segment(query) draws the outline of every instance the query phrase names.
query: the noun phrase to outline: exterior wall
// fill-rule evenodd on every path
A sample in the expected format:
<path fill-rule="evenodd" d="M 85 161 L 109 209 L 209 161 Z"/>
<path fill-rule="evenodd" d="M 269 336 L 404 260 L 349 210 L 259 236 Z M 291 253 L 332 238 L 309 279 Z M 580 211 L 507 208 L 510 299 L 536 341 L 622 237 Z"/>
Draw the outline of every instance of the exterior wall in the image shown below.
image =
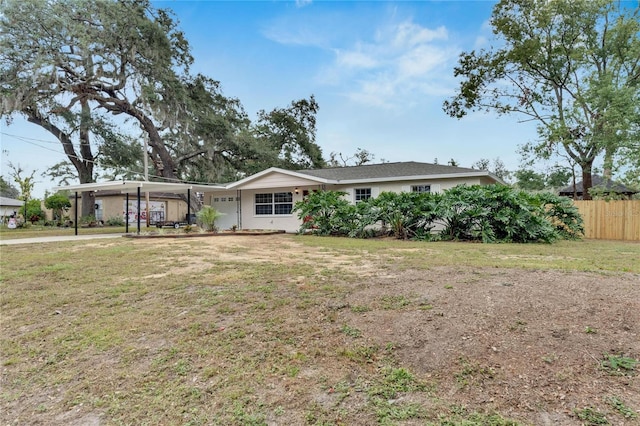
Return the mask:
<path fill-rule="evenodd" d="M 235 225 L 240 229 L 275 229 L 293 233 L 297 232 L 302 224 L 295 213 L 288 215 L 255 215 L 255 194 L 262 193 L 293 192 L 293 204 L 302 200 L 305 191 L 328 190 L 334 190 L 347 192 L 346 198 L 351 202 L 355 202 L 355 188 L 371 188 L 372 196 L 376 197 L 382 192 L 394 192 L 411 191 L 411 185 L 431 185 L 431 192 L 440 192 L 461 184 L 473 185 L 493 183 L 490 179 L 485 180 L 479 177 L 452 179 L 441 179 L 408 181 L 367 183 L 360 185 L 324 185 L 276 173 L 265 176 L 245 186 L 240 190 L 218 191 L 205 194 L 205 204 L 212 206 L 226 215 L 217 220 L 217 226 L 221 229 L 228 229 Z M 279 186 L 270 186 L 278 182 Z M 230 203 L 229 198 L 234 198 Z"/>
<path fill-rule="evenodd" d="M 96 195 L 95 201 L 100 207 L 101 220 L 106 222 L 109 218 L 118 217 L 124 220 L 125 216 L 125 209 L 126 195 L 119 195 L 110 195 L 104 196 Z M 161 198 L 150 196 L 150 201 L 157 202 L 163 202 L 165 209 L 165 220 L 180 221 L 186 220 L 187 208 L 186 202 L 180 199 L 173 199 Z M 68 211 L 69 216 L 73 221 L 74 211 L 75 197 L 70 197 L 71 207 Z M 133 206 L 137 207 L 137 195 L 129 194 L 129 201 Z M 143 193 L 140 198 L 143 205 L 146 202 Z M 80 215 L 81 196 L 79 199 L 78 214 Z M 96 217 L 100 216 L 97 211 Z"/>
<path fill-rule="evenodd" d="M 285 187 L 249 190 L 241 190 L 241 221 L 243 229 L 267 229 L 282 230 L 294 233 L 298 231 L 300 227 L 300 223 L 295 212 L 289 215 L 255 215 L 255 194 L 259 193 L 280 192 L 293 192 L 293 204 L 303 199 L 303 190 L 308 190 L 317 189 L 317 186 L 311 187 L 299 187 L 297 195 L 290 186 Z"/>
<path fill-rule="evenodd" d="M 351 202 L 355 202 L 355 189 L 360 188 L 371 188 L 372 197 L 376 197 L 383 192 L 407 192 L 411 191 L 411 186 L 418 185 L 431 185 L 431 192 L 441 192 L 462 184 L 472 185 L 487 184 L 492 182 L 487 179 L 485 183 L 479 178 L 461 178 L 459 179 L 441 179 L 409 181 L 387 182 L 378 182 L 355 185 L 344 186 L 340 185 L 330 185 L 327 189 L 342 191 L 347 192 L 346 198 Z"/>
<path fill-rule="evenodd" d="M 207 193 L 204 194 L 204 204 L 214 207 L 219 212 L 223 213 L 223 216 L 216 220 L 215 224 L 217 228 L 222 230 L 234 227 L 240 228 L 239 218 L 238 215 L 240 208 L 240 201 L 238 198 L 238 191 L 233 190 L 231 191 L 222 191 Z"/>
<path fill-rule="evenodd" d="M 318 185 L 315 181 L 305 179 L 280 173 L 274 172 L 275 173 L 270 173 L 245 185 L 241 185 L 243 190 L 254 189 L 288 188 L 288 191 L 292 191 L 295 187 L 299 187 L 313 185 Z"/>

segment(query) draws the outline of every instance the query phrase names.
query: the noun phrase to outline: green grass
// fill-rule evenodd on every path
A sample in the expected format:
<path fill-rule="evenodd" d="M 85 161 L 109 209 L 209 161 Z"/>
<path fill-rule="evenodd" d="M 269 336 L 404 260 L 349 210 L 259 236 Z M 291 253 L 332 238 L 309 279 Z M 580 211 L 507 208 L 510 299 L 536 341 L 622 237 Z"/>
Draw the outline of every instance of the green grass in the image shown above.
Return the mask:
<path fill-rule="evenodd" d="M 438 266 L 482 266 L 491 268 L 574 269 L 615 274 L 627 268 L 640 273 L 640 269 L 631 259 L 640 257 L 640 244 L 586 241 L 547 245 L 494 245 L 337 239 L 280 235 L 277 240 L 265 236 L 259 246 L 270 255 L 258 261 L 250 257 L 256 243 L 213 249 L 204 240 L 140 240 L 78 241 L 32 245 L 3 246 L 0 258 L 0 350 L 4 381 L 0 395 L 0 411 L 18 406 L 22 416 L 47 425 L 71 412 L 99 413 L 106 424 L 202 424 L 225 425 L 270 424 L 285 419 L 292 424 L 398 424 L 411 419 L 426 424 L 455 425 L 518 425 L 498 414 L 452 413 L 446 394 L 438 394 L 435 378 L 433 383 L 396 359 L 397 346 L 378 347 L 358 321 L 377 315 L 428 315 L 423 299 L 415 295 L 392 294 L 350 305 L 346 302 L 355 286 L 363 284 L 356 271 L 361 261 L 373 261 L 381 268 L 414 268 L 422 270 Z M 458 375 L 467 388 L 480 386 L 493 375 L 488 366 L 461 358 Z M 274 256 L 279 246 L 302 245 L 295 258 Z M 330 259 L 349 255 L 352 262 L 344 265 L 321 261 L 320 253 Z M 609 403 L 621 413 L 630 411 L 619 399 Z M 616 368 L 624 368 L 626 360 L 615 358 Z"/>
<path fill-rule="evenodd" d="M 625 272 L 640 273 L 640 243 L 636 242 L 590 240 L 574 241 L 563 241 L 552 244 L 486 244 L 459 242 L 402 242 L 394 240 L 370 240 L 305 236 L 298 236 L 296 240 L 310 247 L 330 247 L 338 253 L 352 255 L 377 256 L 394 253 L 399 255 L 396 264 L 409 268 L 429 269 L 433 267 L 454 265 L 464 267 L 515 268 L 551 270 L 601 272 Z"/>

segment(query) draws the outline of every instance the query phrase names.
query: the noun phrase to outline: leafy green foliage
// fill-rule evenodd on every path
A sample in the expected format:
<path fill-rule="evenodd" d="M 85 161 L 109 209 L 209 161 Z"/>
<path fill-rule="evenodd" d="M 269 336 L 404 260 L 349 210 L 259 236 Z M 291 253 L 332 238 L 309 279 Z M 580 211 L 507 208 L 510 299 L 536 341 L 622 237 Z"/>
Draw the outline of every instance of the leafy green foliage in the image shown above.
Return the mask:
<path fill-rule="evenodd" d="M 532 194 L 503 185 L 475 186 L 460 185 L 441 193 L 382 193 L 376 198 L 353 205 L 346 200 L 343 192 L 327 191 L 313 193 L 305 200 L 296 204 L 295 209 L 303 222 L 301 232 L 311 231 L 321 235 L 341 235 L 353 237 L 367 237 L 377 234 L 376 230 L 387 231 L 398 239 L 476 240 L 488 243 L 495 242 L 551 242 L 561 239 L 578 239 L 583 231 L 581 217 L 571 200 L 548 193 Z"/>
<path fill-rule="evenodd" d="M 611 374 L 614 375 L 633 375 L 637 366 L 639 362 L 635 358 L 628 357 L 621 355 L 615 355 L 609 354 L 605 356 L 605 360 L 601 361 L 601 366 Z"/>
<path fill-rule="evenodd" d="M 302 225 L 299 232 L 305 232 L 310 230 L 319 235 L 344 235 L 343 231 L 345 227 L 345 223 L 349 221 L 353 223 L 353 216 L 355 212 L 355 206 L 352 206 L 344 197 L 347 192 L 333 191 L 317 191 L 310 194 L 303 200 L 296 203 L 293 209 L 293 211 L 298 213 L 298 218 L 302 220 Z"/>
<path fill-rule="evenodd" d="M 637 71 L 640 60 L 640 8 L 621 5 L 617 0 L 501 0 L 495 4 L 490 22 L 498 47 L 462 53 L 453 74 L 462 80 L 455 96 L 443 104 L 444 110 L 452 117 L 462 118 L 470 111 L 491 111 L 501 114 L 520 114 L 537 124 L 539 140 L 524 146 L 522 151 L 535 158 L 547 158 L 557 156 L 581 167 L 585 188 L 590 188 L 593 165 L 597 158 L 603 158 L 605 170 L 613 170 L 616 165 L 625 164 L 637 169 L 640 155 L 638 144 L 639 90 Z"/>
<path fill-rule="evenodd" d="M 441 198 L 440 194 L 428 193 L 406 192 L 399 193 L 389 192 L 385 192 L 369 202 L 373 206 L 377 214 L 377 220 L 381 221 L 384 226 L 388 226 L 392 234 L 399 239 L 427 239 L 431 238 L 431 231 L 434 226 L 434 222 L 438 216 L 439 202 Z"/>
<path fill-rule="evenodd" d="M 574 411 L 577 417 L 584 422 L 586 422 L 582 424 L 591 425 L 606 425 L 610 424 L 606 417 L 604 413 L 602 413 L 591 407 L 586 407 L 579 410 L 577 409 Z"/>
<path fill-rule="evenodd" d="M 208 231 L 216 231 L 215 222 L 218 218 L 220 218 L 223 214 L 211 206 L 203 206 L 196 214 L 198 221 L 203 224 L 204 228 Z"/>
<path fill-rule="evenodd" d="M 0 176 L 0 196 L 15 199 L 17 199 L 20 194 L 19 190 L 13 186 L 10 182 L 8 182 L 3 178 L 5 177 Z"/>
<path fill-rule="evenodd" d="M 26 219 L 33 223 L 41 220 L 45 219 L 45 214 L 41 207 L 41 200 L 37 199 L 30 199 L 26 204 Z"/>
<path fill-rule="evenodd" d="M 53 210 L 53 219 L 60 221 L 62 218 L 65 211 L 71 208 L 71 203 L 68 196 L 60 193 L 56 193 L 48 197 L 44 200 L 45 208 Z"/>

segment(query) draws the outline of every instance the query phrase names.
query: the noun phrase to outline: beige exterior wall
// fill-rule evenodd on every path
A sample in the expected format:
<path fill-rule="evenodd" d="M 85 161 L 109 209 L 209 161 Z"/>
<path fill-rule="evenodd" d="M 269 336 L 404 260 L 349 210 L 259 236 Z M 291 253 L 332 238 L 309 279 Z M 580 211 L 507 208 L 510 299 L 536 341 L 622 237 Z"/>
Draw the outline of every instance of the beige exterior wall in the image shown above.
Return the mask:
<path fill-rule="evenodd" d="M 106 222 L 109 218 L 118 217 L 124 220 L 125 210 L 126 195 L 111 195 L 101 196 L 97 194 L 94 201 L 100 206 L 102 220 Z M 165 220 L 178 221 L 186 221 L 187 207 L 185 200 L 161 198 L 151 196 L 150 199 L 151 202 L 159 202 L 164 203 L 165 215 Z M 73 220 L 74 212 L 75 197 L 70 197 L 71 207 L 68 212 L 69 217 Z M 137 207 L 137 195 L 134 194 L 129 196 L 129 202 Z M 79 204 L 78 213 L 80 215 L 81 196 L 78 199 Z M 144 205 L 145 199 L 144 194 L 141 194 L 141 201 Z M 97 211 L 96 217 L 100 216 Z"/>
<path fill-rule="evenodd" d="M 272 172 L 242 186 L 242 190 L 279 188 L 283 189 L 288 188 L 288 191 L 292 191 L 297 187 L 313 185 L 318 185 L 315 181 L 288 175 L 276 172 Z"/>
<path fill-rule="evenodd" d="M 346 198 L 351 202 L 355 202 L 355 188 L 371 188 L 373 198 L 383 192 L 394 192 L 411 191 L 411 185 L 431 185 L 431 192 L 441 192 L 461 184 L 473 185 L 493 183 L 488 179 L 473 177 L 461 178 L 369 183 L 358 185 L 322 185 L 315 182 L 276 173 L 272 173 L 247 184 L 240 190 L 218 191 L 205 194 L 204 203 L 212 206 L 225 215 L 217 221 L 217 226 L 221 229 L 228 229 L 235 225 L 240 229 L 275 229 L 293 233 L 298 231 L 301 223 L 296 214 L 286 215 L 255 215 L 255 194 L 262 193 L 293 192 L 293 204 L 302 200 L 304 191 L 313 191 L 322 189 L 343 191 L 347 193 Z M 270 186 L 277 183 L 281 186 Z M 228 200 L 233 197 L 233 201 Z"/>

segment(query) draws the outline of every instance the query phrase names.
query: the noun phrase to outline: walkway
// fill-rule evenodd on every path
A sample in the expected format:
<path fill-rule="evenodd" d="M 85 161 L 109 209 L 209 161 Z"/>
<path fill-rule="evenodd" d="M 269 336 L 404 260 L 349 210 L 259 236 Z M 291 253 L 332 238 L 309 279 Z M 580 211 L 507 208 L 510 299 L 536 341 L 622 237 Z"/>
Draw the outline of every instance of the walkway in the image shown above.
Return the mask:
<path fill-rule="evenodd" d="M 84 240 L 99 239 L 121 238 L 123 234 L 94 234 L 90 235 L 56 236 L 28 238 L 0 240 L 0 246 L 7 245 L 26 244 L 43 243 Z"/>

